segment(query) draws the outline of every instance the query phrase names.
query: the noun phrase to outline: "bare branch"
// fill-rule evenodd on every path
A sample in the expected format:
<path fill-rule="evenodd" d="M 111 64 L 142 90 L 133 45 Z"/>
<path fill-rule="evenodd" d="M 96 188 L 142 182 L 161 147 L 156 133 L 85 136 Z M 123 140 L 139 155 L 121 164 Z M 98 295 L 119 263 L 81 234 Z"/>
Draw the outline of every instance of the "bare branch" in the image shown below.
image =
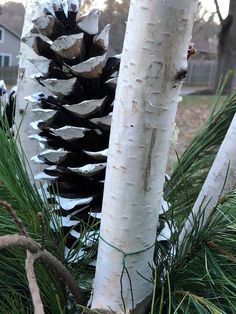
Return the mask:
<path fill-rule="evenodd" d="M 2 205 L 6 210 L 13 218 L 14 221 L 18 227 L 20 231 L 25 237 L 29 237 L 28 232 L 27 232 L 25 227 L 24 227 L 23 223 L 19 217 L 17 215 L 15 211 L 12 207 L 11 204 L 7 203 L 6 201 L 0 200 L 0 205 Z"/>
<path fill-rule="evenodd" d="M 216 11 L 219 18 L 221 25 L 223 23 L 223 19 L 219 8 L 218 0 L 214 0 L 215 5 L 216 7 Z"/>
<path fill-rule="evenodd" d="M 64 265 L 55 257 L 51 253 L 46 250 L 42 251 L 40 245 L 32 239 L 19 235 L 16 234 L 12 235 L 0 236 L 0 249 L 7 248 L 11 248 L 15 247 L 27 250 L 33 254 L 38 254 L 38 259 L 40 259 L 46 267 L 49 267 L 62 281 L 68 288 L 73 295 L 77 303 L 82 305 L 86 305 L 86 300 L 84 296 L 75 279 Z"/>
<path fill-rule="evenodd" d="M 27 246 L 28 245 L 31 250 L 27 250 L 27 257 L 25 263 L 26 274 L 31 295 L 34 307 L 34 314 L 44 314 L 44 310 L 43 305 L 40 294 L 39 288 L 37 283 L 33 265 L 34 261 L 39 257 L 40 251 L 38 254 L 40 247 L 29 238 L 29 235 L 21 219 L 17 215 L 15 211 L 10 204 L 5 201 L 1 200 L 0 199 L 0 203 L 13 218 L 14 221 L 23 235 L 23 238 L 22 235 L 20 240 L 19 238 L 16 242 L 22 249 L 26 245 L 25 238 L 28 242 Z M 6 241 L 2 244 L 8 246 L 7 242 L 10 245 L 11 240 L 10 242 Z M 2 243 L 0 239 L 0 249 Z"/>
<path fill-rule="evenodd" d="M 32 253 L 37 253 L 40 251 L 40 247 L 38 243 L 27 237 L 16 234 L 12 235 L 8 235 L 2 236 L 0 238 L 0 249 L 2 249 L 16 247 L 23 249 L 28 250 Z"/>
<path fill-rule="evenodd" d="M 5 201 L 1 200 L 0 199 L 0 203 L 13 218 L 14 221 L 23 235 L 22 239 L 18 239 L 17 242 L 19 245 L 19 247 L 24 247 L 26 244 L 24 240 L 25 238 L 28 242 L 28 244 L 30 248 L 33 253 L 31 253 L 28 249 L 27 252 L 27 257 L 25 263 L 26 274 L 31 295 L 34 307 L 34 314 L 44 314 L 44 310 L 43 305 L 40 294 L 39 288 L 37 283 L 33 265 L 34 261 L 39 257 L 39 253 L 34 253 L 38 251 L 39 251 L 40 247 L 38 246 L 37 248 L 37 243 L 33 243 L 31 239 L 29 237 L 28 233 L 21 220 L 17 215 L 15 211 L 10 204 Z M 6 241 L 5 240 L 5 244 L 3 242 L 3 245 L 9 245 L 7 244 L 8 242 L 10 246 L 10 242 Z M 0 239 L 0 248 L 2 243 Z"/>
<path fill-rule="evenodd" d="M 37 259 L 39 255 L 34 253 L 35 254 L 33 254 L 28 251 L 27 252 L 27 257 L 25 262 L 25 266 L 28 283 L 32 299 L 34 307 L 34 314 L 42 314 L 46 313 L 44 311 L 43 304 L 41 298 L 40 293 L 35 274 L 33 265 L 35 260 Z"/>

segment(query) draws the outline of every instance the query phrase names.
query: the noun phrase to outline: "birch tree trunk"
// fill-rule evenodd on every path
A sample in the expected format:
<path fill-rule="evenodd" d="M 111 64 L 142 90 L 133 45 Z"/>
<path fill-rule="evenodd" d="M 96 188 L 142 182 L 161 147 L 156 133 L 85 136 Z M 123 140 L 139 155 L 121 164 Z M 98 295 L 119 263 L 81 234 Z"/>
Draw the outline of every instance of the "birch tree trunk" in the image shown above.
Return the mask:
<path fill-rule="evenodd" d="M 19 67 L 17 85 L 18 89 L 17 92 L 16 107 L 15 120 L 16 128 L 20 127 L 19 131 L 21 143 L 24 149 L 24 153 L 28 161 L 30 161 L 31 157 L 38 154 L 41 150 L 39 145 L 34 142 L 32 146 L 32 141 L 27 137 L 32 134 L 32 128 L 30 124 L 33 121 L 30 103 L 25 99 L 25 97 L 41 91 L 39 91 L 38 82 L 30 77 L 37 71 L 33 64 L 29 61 L 29 57 L 30 58 L 34 59 L 39 57 L 34 53 L 33 49 L 31 49 L 25 44 L 22 41 L 20 47 L 20 52 Z M 22 34 L 22 38 L 29 33 L 33 26 L 32 20 L 33 20 L 42 15 L 43 9 L 45 8 L 47 1 L 45 0 L 27 0 L 25 10 L 24 24 Z M 42 166 L 33 162 L 30 166 L 33 173 L 40 173 Z M 43 86 L 40 87 L 42 92 L 45 90 Z"/>
<path fill-rule="evenodd" d="M 211 213 L 213 209 L 217 204 L 219 200 L 219 198 L 234 188 L 236 183 L 236 115 L 235 115 L 227 132 L 223 142 L 219 150 L 212 166 L 205 181 L 194 205 L 191 213 L 188 218 L 180 235 L 179 239 L 179 243 L 181 244 L 185 236 L 192 231 L 192 230 L 196 216 L 199 215 L 201 210 L 205 210 L 201 220 L 200 226 L 204 226 Z"/>
<path fill-rule="evenodd" d="M 126 34 L 123 51 L 113 116 L 104 196 L 99 248 L 92 304 L 92 308 L 108 309 L 118 313 L 122 313 L 129 309 L 135 309 L 135 313 L 146 313 L 142 307 L 152 291 L 152 284 L 147 279 L 152 279 L 152 271 L 150 265 L 152 265 L 157 224 L 170 140 L 173 130 L 177 106 L 180 99 L 179 95 L 183 79 L 187 71 L 187 52 L 192 30 L 193 20 L 197 5 L 197 0 L 186 1 L 182 0 L 132 0 L 131 2 Z"/>

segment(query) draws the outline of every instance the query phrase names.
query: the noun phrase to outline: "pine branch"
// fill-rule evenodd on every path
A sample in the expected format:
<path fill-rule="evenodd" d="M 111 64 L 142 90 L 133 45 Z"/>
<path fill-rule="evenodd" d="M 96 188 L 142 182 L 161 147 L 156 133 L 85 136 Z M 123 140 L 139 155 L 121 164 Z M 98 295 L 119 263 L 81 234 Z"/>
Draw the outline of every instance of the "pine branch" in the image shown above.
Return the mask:
<path fill-rule="evenodd" d="M 201 304 L 206 308 L 209 309 L 209 305 L 207 301 L 204 298 L 192 293 L 189 291 L 180 290 L 176 290 L 175 293 L 176 297 L 177 296 L 185 297 L 187 295 L 193 299 L 195 301 Z M 216 314 L 221 314 L 221 312 L 215 308 L 213 313 Z"/>
<path fill-rule="evenodd" d="M 32 253 L 31 254 L 29 250 L 27 250 L 27 256 L 25 262 L 25 267 L 29 288 L 31 295 L 33 303 L 34 309 L 34 313 L 37 314 L 44 314 L 44 309 L 40 294 L 39 288 L 37 282 L 35 273 L 33 265 L 35 260 L 39 257 L 39 253 Z M 12 216 L 14 221 L 18 227 L 20 231 L 26 239 L 29 239 L 29 235 L 23 223 L 19 218 L 16 213 L 14 209 L 12 208 L 11 204 L 7 203 L 6 201 L 0 200 L 0 205 L 2 205 L 6 210 Z"/>
<path fill-rule="evenodd" d="M 38 219 L 40 223 L 41 237 L 41 250 L 43 251 L 45 248 L 45 224 L 44 217 L 42 212 L 39 212 L 37 215 Z"/>
<path fill-rule="evenodd" d="M 216 7 L 216 11 L 219 18 L 221 24 L 223 24 L 223 20 L 224 21 L 221 14 L 219 7 L 218 0 L 214 0 L 215 5 Z"/>
<path fill-rule="evenodd" d="M 224 249 L 213 242 L 211 241 L 206 241 L 206 245 L 210 248 L 213 248 L 215 250 L 220 254 L 224 256 L 228 259 L 234 262 L 236 262 L 236 257 L 229 252 Z"/>
<path fill-rule="evenodd" d="M 50 268 L 63 282 L 68 288 L 74 297 L 76 302 L 79 304 L 86 305 L 86 300 L 82 292 L 77 283 L 71 274 L 65 266 L 54 256 L 46 250 L 42 251 L 40 245 L 36 242 L 30 238 L 21 235 L 15 234 L 13 235 L 6 235 L 0 237 L 0 249 L 9 248 L 19 248 L 27 250 L 32 254 L 37 254 L 37 258 L 42 261 L 45 266 Z"/>
<path fill-rule="evenodd" d="M 18 227 L 20 231 L 22 234 L 23 235 L 28 238 L 29 236 L 29 235 L 25 227 L 24 226 L 23 222 L 21 220 L 17 215 L 15 211 L 12 207 L 11 204 L 7 203 L 6 201 L 0 200 L 0 205 L 2 205 L 5 209 L 12 217 L 14 221 Z"/>
<path fill-rule="evenodd" d="M 46 313 L 44 311 L 43 305 L 40 294 L 39 288 L 37 282 L 35 273 L 33 265 L 35 260 L 37 259 L 39 255 L 34 253 L 35 254 L 33 254 L 28 251 L 27 252 L 27 257 L 25 263 L 26 274 L 28 282 L 29 288 L 31 295 L 34 307 L 34 314 L 42 314 Z"/>

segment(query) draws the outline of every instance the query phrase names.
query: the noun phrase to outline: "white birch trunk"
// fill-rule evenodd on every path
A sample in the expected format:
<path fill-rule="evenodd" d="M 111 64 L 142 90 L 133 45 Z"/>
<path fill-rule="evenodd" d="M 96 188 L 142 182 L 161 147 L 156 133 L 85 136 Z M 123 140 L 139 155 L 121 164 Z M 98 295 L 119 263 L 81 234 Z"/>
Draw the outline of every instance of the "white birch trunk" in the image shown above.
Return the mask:
<path fill-rule="evenodd" d="M 183 74 L 187 67 L 187 51 L 191 35 L 194 15 L 197 5 L 197 0 L 186 1 L 182 0 L 131 0 L 130 10 L 121 64 L 113 116 L 102 214 L 101 233 L 92 304 L 92 308 L 110 309 L 117 313 L 123 313 L 125 309 L 135 308 L 138 313 L 144 313 L 142 309 L 138 310 L 139 306 L 152 292 L 152 284 L 140 276 L 152 279 L 152 272 L 149 265 L 152 265 L 157 224 L 170 140 L 173 130 L 177 106 L 180 99 L 179 95 L 182 84 Z M 132 292 L 126 270 L 121 281 L 124 263 L 131 280 Z"/>
<path fill-rule="evenodd" d="M 228 130 L 211 168 L 205 181 L 194 205 L 191 213 L 188 218 L 180 235 L 179 240 L 180 245 L 185 237 L 189 232 L 191 232 L 194 225 L 194 219 L 199 215 L 201 210 L 205 210 L 201 220 L 201 226 L 204 226 L 213 209 L 217 204 L 220 197 L 224 195 L 233 189 L 236 183 L 236 115 L 235 115 Z"/>
<path fill-rule="evenodd" d="M 47 94 L 49 93 L 48 90 L 44 89 L 42 85 L 41 87 L 36 80 L 31 78 L 30 76 L 38 72 L 33 64 L 29 60 L 29 58 L 36 59 L 34 58 L 39 58 L 34 52 L 34 51 L 21 41 L 20 52 L 19 67 L 17 84 L 18 90 L 17 89 L 16 110 L 15 122 L 17 130 L 20 127 L 19 131 L 20 139 L 25 155 L 28 161 L 30 161 L 31 157 L 37 155 L 41 152 L 41 148 L 37 142 L 27 137 L 32 134 L 32 128 L 30 124 L 33 120 L 33 113 L 31 112 L 32 106 L 24 97 L 29 96 L 37 92 L 43 91 Z M 48 0 L 27 0 L 25 10 L 24 24 L 22 34 L 22 38 L 28 34 L 32 28 L 32 20 L 42 15 L 43 9 Z M 33 174 L 39 173 L 42 169 L 42 165 L 34 163 L 31 163 L 30 166 Z"/>

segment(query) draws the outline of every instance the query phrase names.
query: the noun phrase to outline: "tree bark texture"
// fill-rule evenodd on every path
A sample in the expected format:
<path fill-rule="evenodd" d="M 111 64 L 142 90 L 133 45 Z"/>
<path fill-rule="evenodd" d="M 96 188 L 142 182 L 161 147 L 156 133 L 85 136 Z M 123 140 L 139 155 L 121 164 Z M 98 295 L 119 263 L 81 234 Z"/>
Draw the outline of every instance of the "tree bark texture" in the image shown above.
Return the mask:
<path fill-rule="evenodd" d="M 200 220 L 199 226 L 204 226 L 212 211 L 219 201 L 220 197 L 224 195 L 235 187 L 236 179 L 236 115 L 235 115 L 227 132 L 223 142 L 219 150 L 212 166 L 204 183 L 196 201 L 194 205 L 191 213 L 188 218 L 180 235 L 179 240 L 180 245 L 188 233 L 192 231 L 194 223 L 196 216 L 200 214 L 201 210 L 204 210 L 204 214 Z"/>
<path fill-rule="evenodd" d="M 229 70 L 233 70 L 233 75 L 228 81 L 225 87 L 224 92 L 226 93 L 230 92 L 233 87 L 236 83 L 235 72 L 236 74 L 236 38 L 235 34 L 236 30 L 236 2 L 233 0 L 231 0 L 230 3 L 228 16 L 223 20 L 221 20 L 221 29 L 219 35 L 218 34 L 219 39 L 218 46 L 218 60 L 215 87 L 216 90 L 221 78 L 223 79 L 226 75 Z"/>
<path fill-rule="evenodd" d="M 192 30 L 194 15 L 197 5 L 197 1 L 153 0 L 133 0 L 131 3 L 114 107 L 103 203 L 101 231 L 93 297 L 92 308 L 110 309 L 118 313 L 122 313 L 129 309 L 139 313 L 145 313 L 144 309 L 139 309 L 139 305 L 152 293 L 152 283 L 147 280 L 152 280 L 152 265 L 157 224 L 170 140 L 173 130 L 177 106 L 180 99 L 179 95 L 183 80 L 187 71 L 187 52 Z"/>

